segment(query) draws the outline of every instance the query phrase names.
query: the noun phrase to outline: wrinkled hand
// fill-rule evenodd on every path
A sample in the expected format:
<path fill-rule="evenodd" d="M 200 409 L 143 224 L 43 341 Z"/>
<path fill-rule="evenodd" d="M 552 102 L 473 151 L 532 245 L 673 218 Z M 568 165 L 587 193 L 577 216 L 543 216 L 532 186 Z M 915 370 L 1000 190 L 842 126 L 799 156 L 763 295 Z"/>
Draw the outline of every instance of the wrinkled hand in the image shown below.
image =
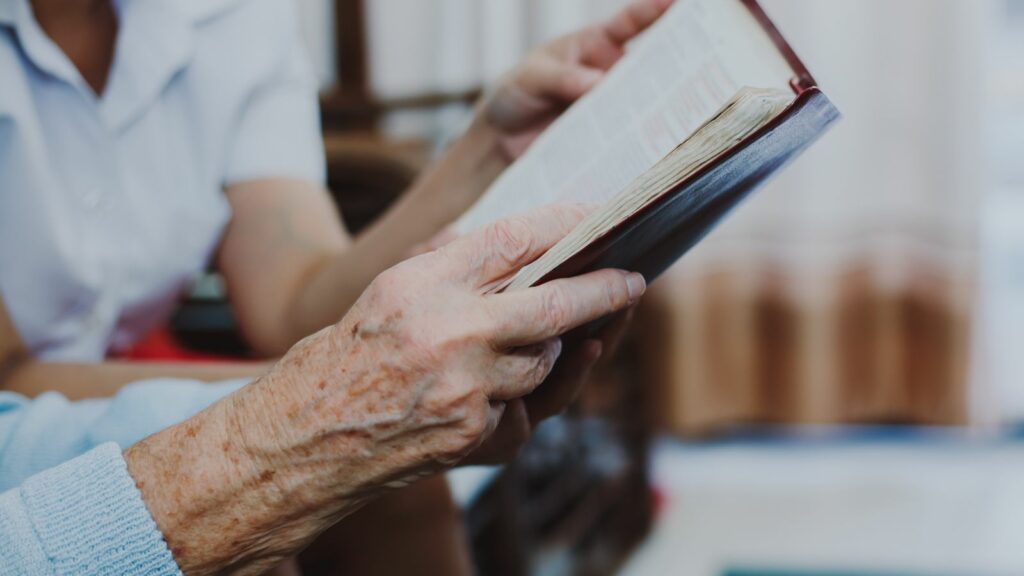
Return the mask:
<path fill-rule="evenodd" d="M 490 465 L 503 463 L 511 460 L 527 442 L 538 424 L 565 411 L 578 396 L 598 361 L 616 350 L 634 315 L 634 308 L 621 313 L 594 338 L 575 345 L 558 364 L 555 370 L 538 390 L 527 397 L 507 402 L 498 428 L 482 445 L 464 460 L 462 464 L 479 465 Z M 416 246 L 410 253 L 410 258 L 438 250 L 459 238 L 450 227 L 438 234 L 429 241 Z"/>
<path fill-rule="evenodd" d="M 370 476 L 361 483 L 397 485 L 454 465 L 475 451 L 497 429 L 507 406 L 527 407 L 518 400 L 531 394 L 549 375 L 562 350 L 560 336 L 574 328 L 634 305 L 646 288 L 642 276 L 609 269 L 515 293 L 488 295 L 489 289 L 544 253 L 577 225 L 588 211 L 580 206 L 547 207 L 529 216 L 505 220 L 396 267 L 378 277 L 341 323 L 298 344 L 254 391 L 273 385 L 272 415 L 260 419 L 280 422 L 268 439 L 288 454 L 306 450 L 318 461 L 343 461 L 342 470 L 358 470 Z M 586 364 L 596 355 L 592 343 L 583 349 Z"/>
<path fill-rule="evenodd" d="M 556 40 L 535 51 L 518 67 L 509 74 L 484 101 L 480 109 L 482 118 L 499 133 L 502 148 L 511 161 L 524 153 L 545 128 L 568 106 L 590 91 L 624 54 L 626 44 L 654 23 L 672 5 L 673 0 L 634 0 L 610 21 L 589 27 Z"/>
<path fill-rule="evenodd" d="M 476 465 L 492 465 L 511 461 L 528 441 L 534 430 L 540 423 L 565 411 L 577 398 L 599 360 L 614 353 L 632 320 L 634 308 L 621 313 L 593 339 L 589 339 L 579 344 L 562 359 L 544 384 L 529 396 L 508 402 L 498 429 L 475 451 L 462 463 Z"/>
<path fill-rule="evenodd" d="M 560 336 L 579 326 L 631 307 L 645 291 L 643 276 L 609 269 L 509 294 L 490 294 L 492 288 L 564 238 L 586 216 L 583 207 L 549 207 L 524 217 L 505 220 L 396 267 L 378 277 L 341 322 L 300 342 L 264 377 L 185 422 L 147 438 L 124 451 L 128 469 L 181 570 L 187 574 L 264 573 L 309 544 L 318 535 L 375 496 L 461 462 L 495 433 L 509 405 L 525 411 L 526 422 L 562 407 L 574 393 L 572 378 L 530 397 L 548 377 L 561 351 Z M 584 365 L 596 355 L 592 344 L 584 347 Z M 491 457 L 502 452 L 493 446 L 484 451 Z"/>
<path fill-rule="evenodd" d="M 458 234 L 455 232 L 454 227 L 447 227 L 426 241 L 415 245 L 408 251 L 407 258 L 412 258 L 433 252 L 449 244 L 458 238 Z"/>

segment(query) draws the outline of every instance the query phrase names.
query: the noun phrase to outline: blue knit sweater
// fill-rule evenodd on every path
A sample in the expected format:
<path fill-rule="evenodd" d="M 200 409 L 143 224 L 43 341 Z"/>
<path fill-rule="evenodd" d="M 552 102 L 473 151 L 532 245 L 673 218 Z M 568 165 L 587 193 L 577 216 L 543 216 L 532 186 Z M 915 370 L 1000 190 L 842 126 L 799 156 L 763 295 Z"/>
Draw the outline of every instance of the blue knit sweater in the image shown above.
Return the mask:
<path fill-rule="evenodd" d="M 0 393 L 0 491 L 8 490 L 0 496 L 0 576 L 33 574 L 174 575 L 181 574 L 129 474 L 120 450 L 150 434 L 188 418 L 215 401 L 241 387 L 245 382 L 232 382 L 213 386 L 185 381 L 161 380 L 144 382 L 128 387 L 113 399 L 72 403 L 57 394 L 47 394 L 32 402 L 14 394 Z"/>

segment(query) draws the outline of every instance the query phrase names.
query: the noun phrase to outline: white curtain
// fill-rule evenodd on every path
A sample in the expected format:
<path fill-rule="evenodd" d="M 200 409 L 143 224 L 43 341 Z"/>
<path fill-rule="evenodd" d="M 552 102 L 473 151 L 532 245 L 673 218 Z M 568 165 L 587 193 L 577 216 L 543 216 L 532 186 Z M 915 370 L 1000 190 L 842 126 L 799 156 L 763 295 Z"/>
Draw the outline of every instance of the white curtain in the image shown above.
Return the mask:
<path fill-rule="evenodd" d="M 493 80 L 511 68 L 530 47 L 613 13 L 625 2 L 621 0 L 373 0 L 367 3 L 370 45 L 371 83 L 376 96 L 385 99 L 398 98 L 430 93 L 461 92 Z"/>
<path fill-rule="evenodd" d="M 796 241 L 793 248 L 802 252 L 836 248 L 851 240 L 860 245 L 867 235 L 876 243 L 916 241 L 904 249 L 936 248 L 959 263 L 962 256 L 970 266 L 975 239 L 979 201 L 986 187 L 984 164 L 985 41 L 990 24 L 992 0 L 763 0 L 764 5 L 828 93 L 845 114 L 845 120 L 825 141 L 744 209 L 721 236 L 762 234 L 781 235 Z"/>
<path fill-rule="evenodd" d="M 1024 69 L 1021 65 L 1021 56 L 1024 52 L 1024 0 L 1005 0 L 1005 6 L 999 14 L 999 29 L 992 37 L 994 64 L 989 112 L 991 126 L 989 144 L 999 188 L 986 201 L 982 217 L 980 330 L 978 344 L 977 379 L 982 384 L 977 391 L 979 416 L 987 421 L 1024 425 L 1024 357 L 1021 345 L 1024 340 L 1024 190 L 1024 99 Z"/>
<path fill-rule="evenodd" d="M 772 419 L 824 422 L 860 420 L 948 423 L 979 413 L 971 360 L 974 322 L 979 211 L 989 184 L 986 176 L 985 123 L 987 40 L 993 27 L 995 0 L 765 0 L 761 2 L 845 116 L 844 121 L 808 154 L 744 206 L 679 265 L 658 288 L 665 295 L 669 334 L 681 343 L 660 369 L 682 408 L 684 429 L 715 424 L 715 419 Z"/>

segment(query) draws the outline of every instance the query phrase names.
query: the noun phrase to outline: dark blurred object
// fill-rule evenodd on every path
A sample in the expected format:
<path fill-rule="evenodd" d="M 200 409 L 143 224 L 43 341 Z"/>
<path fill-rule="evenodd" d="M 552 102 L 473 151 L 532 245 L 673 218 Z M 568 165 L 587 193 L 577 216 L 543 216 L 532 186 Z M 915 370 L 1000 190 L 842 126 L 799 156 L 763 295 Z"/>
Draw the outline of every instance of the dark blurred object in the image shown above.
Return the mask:
<path fill-rule="evenodd" d="M 467 528 L 472 538 L 478 573 L 501 576 L 524 576 L 532 574 L 561 574 L 583 576 L 613 575 L 651 528 L 653 509 L 648 474 L 648 447 L 652 432 L 646 387 L 634 377 L 636 357 L 633 345 L 628 341 L 613 360 L 602 367 L 570 414 L 542 425 L 516 462 L 507 467 L 467 514 Z"/>
<path fill-rule="evenodd" d="M 228 358 L 252 358 L 252 351 L 239 332 L 232 310 L 222 291 L 209 294 L 196 293 L 182 301 L 170 319 L 170 331 L 175 343 L 188 351 L 205 353 Z"/>

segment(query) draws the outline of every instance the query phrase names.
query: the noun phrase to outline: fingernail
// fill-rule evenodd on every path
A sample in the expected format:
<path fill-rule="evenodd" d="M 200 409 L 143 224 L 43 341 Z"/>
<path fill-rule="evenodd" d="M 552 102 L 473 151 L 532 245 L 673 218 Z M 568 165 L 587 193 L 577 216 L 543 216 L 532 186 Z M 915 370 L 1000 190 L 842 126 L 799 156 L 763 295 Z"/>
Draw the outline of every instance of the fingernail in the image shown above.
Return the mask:
<path fill-rule="evenodd" d="M 626 279 L 628 291 L 631 302 L 635 302 L 642 297 L 646 290 L 646 280 L 642 275 L 635 273 L 631 273 L 627 275 Z"/>
<path fill-rule="evenodd" d="M 556 338 L 551 342 L 552 352 L 556 358 L 561 356 L 563 345 L 561 338 Z"/>

